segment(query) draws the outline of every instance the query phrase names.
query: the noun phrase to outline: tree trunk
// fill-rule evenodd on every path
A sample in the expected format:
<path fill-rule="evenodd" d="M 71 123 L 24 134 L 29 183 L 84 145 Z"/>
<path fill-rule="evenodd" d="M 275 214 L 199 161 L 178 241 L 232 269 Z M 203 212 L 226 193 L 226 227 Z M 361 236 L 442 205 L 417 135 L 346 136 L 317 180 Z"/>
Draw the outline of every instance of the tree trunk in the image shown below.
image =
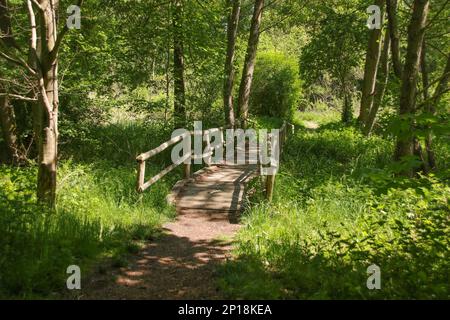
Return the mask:
<path fill-rule="evenodd" d="M 242 76 L 239 93 L 238 110 L 238 114 L 241 125 L 244 129 L 247 125 L 249 103 L 251 87 L 252 83 L 259 37 L 259 33 L 264 5 L 264 0 L 255 0 L 254 10 L 251 24 L 250 33 Z"/>
<path fill-rule="evenodd" d="M 233 100 L 233 89 L 235 73 L 234 66 L 235 51 L 235 47 L 238 29 L 241 5 L 241 0 L 229 0 L 228 6 L 231 11 L 228 19 L 227 42 L 227 51 L 224 75 L 225 73 L 224 88 L 224 101 L 225 123 L 233 128 L 235 124 L 235 118 Z"/>
<path fill-rule="evenodd" d="M 0 0 L 0 31 L 1 35 L 0 39 L 6 46 L 11 47 L 18 48 L 18 46 L 13 35 L 11 24 L 11 19 L 9 10 L 7 0 Z"/>
<path fill-rule="evenodd" d="M 386 0 L 387 7 L 388 21 L 388 27 L 390 35 L 391 43 L 392 58 L 393 62 L 393 68 L 394 72 L 399 79 L 403 78 L 402 77 L 402 66 L 400 56 L 400 41 L 398 28 L 397 9 L 398 5 L 397 0 Z"/>
<path fill-rule="evenodd" d="M 5 154 L 7 159 L 13 164 L 18 164 L 21 160 L 21 156 L 22 150 L 19 150 L 19 146 L 17 132 L 16 120 L 13 106 L 11 105 L 7 96 L 0 96 L 0 126 L 2 131 L 2 135 L 6 145 Z M 4 45 L 7 47 L 11 47 L 18 48 L 13 35 L 11 24 L 11 19 L 7 1 L 5 0 L 0 0 L 0 45 Z M 0 91 L 6 93 L 3 87 Z"/>
<path fill-rule="evenodd" d="M 40 38 L 41 44 L 41 49 L 39 53 L 40 64 L 39 75 L 39 82 L 40 94 L 38 102 L 38 110 L 34 113 L 37 117 L 35 124 L 35 134 L 38 138 L 39 162 L 37 194 L 39 201 L 47 204 L 51 207 L 55 207 L 56 193 L 57 163 L 58 153 L 57 145 L 58 143 L 58 111 L 59 105 L 58 88 L 58 59 L 55 53 L 57 38 L 57 12 L 59 4 L 58 0 L 45 1 L 41 0 L 40 3 L 43 8 L 43 13 L 39 15 L 40 17 L 41 34 Z"/>
<path fill-rule="evenodd" d="M 417 171 L 416 172 L 422 171 L 425 175 L 426 174 L 429 172 L 429 169 L 426 161 L 424 155 L 422 146 L 418 137 L 413 137 L 413 154 L 419 159 L 421 164 Z"/>
<path fill-rule="evenodd" d="M 186 121 L 185 92 L 184 65 L 184 54 L 183 31 L 183 13 L 182 0 L 173 0 L 173 30 L 174 52 L 173 70 L 174 86 L 174 124 L 175 128 L 180 128 L 184 126 Z"/>
<path fill-rule="evenodd" d="M 423 98 L 426 104 L 425 107 L 425 111 L 431 114 L 435 114 L 435 109 L 434 105 L 428 102 L 429 96 L 429 82 L 428 69 L 426 57 L 426 40 L 424 40 L 422 45 L 421 60 L 422 85 L 423 89 Z M 436 169 L 436 164 L 435 157 L 432 145 L 433 143 L 433 138 L 430 126 L 428 128 L 429 132 L 427 134 L 425 139 L 425 143 L 427 155 L 427 160 L 429 169 L 432 170 Z"/>
<path fill-rule="evenodd" d="M 413 121 L 407 117 L 414 114 L 416 95 L 417 87 L 416 89 L 422 43 L 424 38 L 426 24 L 429 6 L 429 0 L 415 0 L 413 6 L 413 11 L 411 20 L 408 29 L 408 44 L 404 68 L 402 76 L 402 84 L 400 96 L 400 108 L 399 113 L 400 117 L 406 117 L 405 119 L 408 123 L 407 129 L 400 132 L 397 138 L 397 142 L 395 154 L 395 159 L 400 160 L 405 157 L 413 156 L 413 130 L 414 128 Z M 401 174 L 412 176 L 412 170 L 408 169 Z"/>
<path fill-rule="evenodd" d="M 343 95 L 344 101 L 342 113 L 342 122 L 345 123 L 349 123 L 352 121 L 353 115 L 352 100 L 350 96 L 349 92 L 345 87 Z"/>
<path fill-rule="evenodd" d="M 9 102 L 7 96 L 2 96 L 4 97 L 0 97 L 0 124 L 2 131 L 3 138 L 6 144 L 6 155 L 9 161 L 13 164 L 19 164 L 23 156 L 22 151 L 19 145 L 17 134 L 17 129 L 14 110 L 13 106 Z"/>
<path fill-rule="evenodd" d="M 371 108 L 366 122 L 364 126 L 364 133 L 367 137 L 370 135 L 373 129 L 375 122 L 376 116 L 381 105 L 384 97 L 386 87 L 388 82 L 389 76 L 389 59 L 390 41 L 390 37 L 389 32 L 390 31 L 386 30 L 383 44 L 383 48 L 380 59 L 380 68 L 377 79 L 373 104 Z"/>
<path fill-rule="evenodd" d="M 448 57 L 446 65 L 442 76 L 440 79 L 433 96 L 430 100 L 428 92 L 429 83 L 427 70 L 426 57 L 426 53 L 425 42 L 424 44 L 422 54 L 422 72 L 424 91 L 424 99 L 426 102 L 426 111 L 435 116 L 437 112 L 436 108 L 439 103 L 440 99 L 444 93 L 448 90 L 448 85 L 450 78 L 450 54 Z M 428 159 L 428 165 L 431 170 L 436 170 L 437 168 L 436 160 L 435 155 L 433 148 L 433 135 L 432 128 L 429 128 L 429 131 L 426 137 L 426 148 Z"/>
<path fill-rule="evenodd" d="M 375 93 L 376 80 L 382 45 L 382 28 L 376 29 L 370 31 L 369 39 L 366 56 L 364 76 L 363 84 L 359 118 L 358 119 L 363 126 L 366 122 L 370 111 L 372 107 Z M 378 0 L 374 3 L 381 8 L 381 25 L 383 25 L 384 15 L 384 0 Z"/>
<path fill-rule="evenodd" d="M 440 100 L 444 94 L 448 91 L 448 84 L 450 80 L 450 55 L 448 55 L 446 64 L 445 68 L 433 95 L 431 102 L 434 112 L 436 112 L 436 106 L 439 104 Z"/>
<path fill-rule="evenodd" d="M 165 76 L 165 101 L 164 120 L 168 122 L 168 114 L 170 107 L 170 48 L 167 49 L 166 57 Z"/>

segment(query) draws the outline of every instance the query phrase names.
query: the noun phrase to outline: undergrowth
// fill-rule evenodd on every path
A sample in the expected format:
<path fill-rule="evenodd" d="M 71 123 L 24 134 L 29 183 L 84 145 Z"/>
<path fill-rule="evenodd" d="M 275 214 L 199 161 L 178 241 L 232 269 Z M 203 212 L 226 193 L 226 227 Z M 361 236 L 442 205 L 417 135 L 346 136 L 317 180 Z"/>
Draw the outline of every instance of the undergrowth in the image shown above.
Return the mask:
<path fill-rule="evenodd" d="M 134 158 L 139 153 L 149 150 L 162 142 L 166 130 L 144 122 L 124 121 L 83 128 L 84 132 L 64 139 L 71 140 L 70 147 L 62 144 L 63 158 L 60 162 L 58 174 L 57 207 L 53 212 L 36 204 L 35 187 L 37 168 L 34 164 L 22 168 L 0 167 L 0 297 L 40 298 L 56 295 L 66 289 L 67 267 L 71 265 L 80 265 L 83 279 L 88 275 L 99 262 L 107 260 L 114 266 L 126 266 L 128 253 L 135 253 L 140 242 L 157 237 L 162 223 L 174 216 L 174 210 L 167 205 L 165 198 L 173 184 L 182 174 L 177 171 L 158 182 L 158 186 L 141 195 L 137 194 L 135 190 L 137 172 Z M 149 161 L 147 168 L 147 176 L 153 175 L 163 169 L 171 154 Z"/>
<path fill-rule="evenodd" d="M 450 256 L 449 251 L 450 213 L 448 203 L 450 192 L 444 173 L 411 180 L 395 178 L 390 167 L 393 142 L 377 136 L 367 138 L 361 135 L 357 129 L 332 122 L 328 114 L 322 122 L 320 115 L 307 113 L 297 115 L 297 133 L 290 139 L 283 156 L 281 170 L 276 181 L 274 201 L 269 204 L 262 197 L 260 192 L 253 197 L 252 204 L 243 217 L 244 227 L 237 236 L 234 252 L 235 259 L 227 263 L 219 271 L 219 286 L 229 298 L 264 299 L 350 299 L 354 298 L 375 299 L 448 299 L 450 295 L 449 284 Z M 367 286 L 368 277 L 367 268 L 375 264 L 381 269 L 381 290 L 369 290 Z M 308 130 L 301 126 L 303 120 L 320 122 L 320 129 Z"/>

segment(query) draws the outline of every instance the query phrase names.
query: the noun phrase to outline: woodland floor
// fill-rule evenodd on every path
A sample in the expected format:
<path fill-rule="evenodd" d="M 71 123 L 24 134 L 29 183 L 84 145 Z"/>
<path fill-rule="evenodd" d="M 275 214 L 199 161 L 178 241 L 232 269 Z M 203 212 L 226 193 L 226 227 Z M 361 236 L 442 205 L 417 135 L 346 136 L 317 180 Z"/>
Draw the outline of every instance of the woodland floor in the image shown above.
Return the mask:
<path fill-rule="evenodd" d="M 150 242 L 135 256 L 131 260 L 128 266 L 119 269 L 115 268 L 94 275 L 84 284 L 76 299 L 117 299 L 124 300 L 147 299 L 217 299 L 221 298 L 214 281 L 214 271 L 216 266 L 230 258 L 230 254 L 232 238 L 239 228 L 239 224 L 231 224 L 224 215 L 212 217 L 203 213 L 191 212 L 183 212 L 176 220 L 165 225 L 163 229 L 163 234 L 155 241 Z"/>

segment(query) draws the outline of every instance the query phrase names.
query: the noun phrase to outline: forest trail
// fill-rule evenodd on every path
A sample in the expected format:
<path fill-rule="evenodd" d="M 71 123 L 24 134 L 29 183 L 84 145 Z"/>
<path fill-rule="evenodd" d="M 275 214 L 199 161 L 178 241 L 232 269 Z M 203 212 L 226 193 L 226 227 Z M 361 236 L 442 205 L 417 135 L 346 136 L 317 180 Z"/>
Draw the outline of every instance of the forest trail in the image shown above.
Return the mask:
<path fill-rule="evenodd" d="M 229 258 L 233 237 L 240 227 L 237 223 L 239 213 L 242 209 L 246 183 L 257 174 L 256 165 L 222 165 L 208 167 L 201 170 L 190 179 L 175 186 L 172 197 L 177 209 L 178 215 L 176 220 L 163 226 L 163 235 L 153 242 L 149 243 L 133 258 L 127 267 L 111 270 L 94 276 L 84 286 L 79 299 L 125 299 L 129 300 L 144 299 L 222 299 L 214 280 L 214 269 Z"/>

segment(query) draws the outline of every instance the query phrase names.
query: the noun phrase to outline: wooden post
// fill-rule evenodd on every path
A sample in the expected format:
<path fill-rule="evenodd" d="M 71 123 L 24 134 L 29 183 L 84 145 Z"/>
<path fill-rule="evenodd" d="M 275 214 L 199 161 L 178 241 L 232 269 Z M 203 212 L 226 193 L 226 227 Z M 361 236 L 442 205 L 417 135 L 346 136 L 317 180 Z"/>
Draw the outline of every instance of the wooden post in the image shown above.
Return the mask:
<path fill-rule="evenodd" d="M 224 136 L 224 132 L 225 130 L 226 129 L 222 128 L 220 130 L 220 137 L 221 141 L 220 141 L 222 149 L 222 163 L 224 163 L 226 158 L 226 144 Z"/>
<path fill-rule="evenodd" d="M 266 199 L 270 202 L 271 202 L 273 198 L 273 194 L 275 181 L 275 174 L 271 174 L 273 175 L 268 175 L 266 179 Z"/>
<path fill-rule="evenodd" d="M 189 162 L 188 164 L 184 164 L 184 177 L 185 179 L 189 179 L 191 176 L 191 158 L 189 158 Z"/>
<path fill-rule="evenodd" d="M 144 185 L 145 179 L 145 161 L 141 160 L 138 160 L 138 173 L 137 190 L 138 192 L 142 192 L 142 186 Z"/>
<path fill-rule="evenodd" d="M 272 201 L 273 197 L 273 193 L 275 180 L 275 176 L 276 172 L 271 172 L 272 174 L 266 176 L 266 199 L 270 202 Z M 269 141 L 268 146 L 268 154 L 272 157 L 273 148 L 272 143 L 274 141 L 273 136 L 274 135 L 270 134 L 268 136 Z M 277 142 L 280 143 L 280 141 Z"/>
<path fill-rule="evenodd" d="M 206 144 L 206 146 L 205 150 L 207 150 L 207 152 L 204 161 L 206 166 L 209 167 L 211 164 L 212 156 L 209 155 L 212 151 L 210 140 L 210 132 L 208 129 L 206 132 L 205 130 L 204 136 Z"/>

